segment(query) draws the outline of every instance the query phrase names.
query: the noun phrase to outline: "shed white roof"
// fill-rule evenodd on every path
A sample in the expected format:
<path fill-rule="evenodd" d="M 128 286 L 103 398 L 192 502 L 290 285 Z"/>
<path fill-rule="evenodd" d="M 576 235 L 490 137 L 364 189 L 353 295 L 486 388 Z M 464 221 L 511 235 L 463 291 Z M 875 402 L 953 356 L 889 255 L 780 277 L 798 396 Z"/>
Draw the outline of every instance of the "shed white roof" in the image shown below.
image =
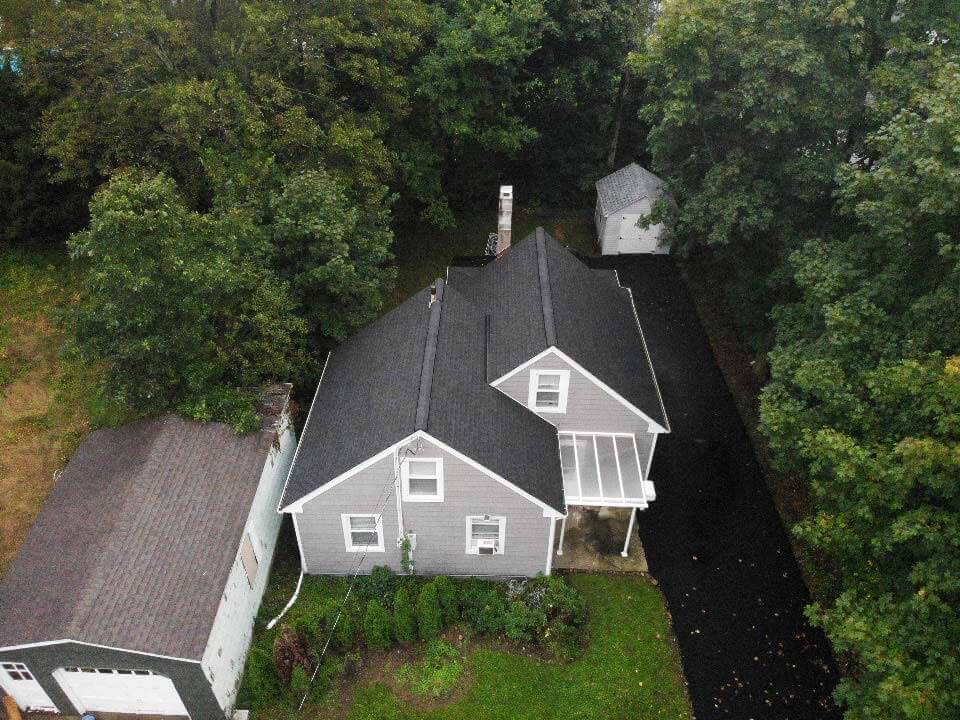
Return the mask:
<path fill-rule="evenodd" d="M 602 178 L 596 183 L 599 205 L 604 216 L 614 213 L 643 198 L 648 197 L 659 198 L 665 187 L 664 181 L 637 163 L 632 163 Z"/>

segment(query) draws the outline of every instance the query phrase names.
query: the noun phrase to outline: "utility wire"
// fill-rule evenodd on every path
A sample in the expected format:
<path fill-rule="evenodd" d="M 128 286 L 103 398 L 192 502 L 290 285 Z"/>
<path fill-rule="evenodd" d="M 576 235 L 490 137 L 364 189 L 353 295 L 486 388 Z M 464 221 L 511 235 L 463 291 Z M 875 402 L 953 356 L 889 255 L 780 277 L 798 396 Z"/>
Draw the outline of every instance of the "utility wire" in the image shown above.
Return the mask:
<path fill-rule="evenodd" d="M 298 706 L 298 713 L 302 712 L 306 700 L 309 695 L 342 615 L 356 583 L 363 563 L 367 556 L 368 550 L 364 549 L 355 565 L 349 586 L 341 602 L 333 624 L 329 631 L 321 652 L 319 656 L 307 687 Z M 418 438 L 416 449 L 404 448 L 402 454 L 398 453 L 398 459 L 393 476 L 382 488 L 377 501 L 376 517 L 381 518 L 385 506 L 400 479 L 400 468 L 408 456 L 418 454 L 422 448 L 422 440 Z"/>

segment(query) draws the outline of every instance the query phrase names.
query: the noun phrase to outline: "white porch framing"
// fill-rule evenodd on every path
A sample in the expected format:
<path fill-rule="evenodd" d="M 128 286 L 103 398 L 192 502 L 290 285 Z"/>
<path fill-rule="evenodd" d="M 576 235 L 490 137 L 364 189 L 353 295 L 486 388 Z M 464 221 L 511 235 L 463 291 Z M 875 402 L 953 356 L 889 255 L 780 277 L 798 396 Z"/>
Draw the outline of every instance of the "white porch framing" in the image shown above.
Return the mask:
<path fill-rule="evenodd" d="M 636 522 L 637 511 L 648 507 L 650 501 L 646 490 L 647 474 L 655 445 L 656 435 L 646 458 L 647 467 L 641 461 L 636 437 L 634 433 L 561 430 L 558 434 L 558 439 L 571 439 L 577 494 L 576 498 L 567 497 L 567 507 L 629 508 L 630 514 L 621 557 L 629 557 L 630 545 Z M 584 498 L 580 462 L 580 453 L 577 445 L 578 437 L 582 439 L 589 437 L 593 447 L 599 497 Z M 620 498 L 606 496 L 604 478 L 599 459 L 598 437 L 610 437 L 613 443 L 613 453 L 617 482 L 620 492 Z M 639 497 L 629 498 L 626 491 L 617 438 L 629 439 L 633 451 L 634 459 L 639 477 Z M 562 556 L 564 544 L 567 516 L 560 518 L 559 538 L 556 547 L 556 556 Z M 612 484 L 609 477 L 607 483 Z"/>

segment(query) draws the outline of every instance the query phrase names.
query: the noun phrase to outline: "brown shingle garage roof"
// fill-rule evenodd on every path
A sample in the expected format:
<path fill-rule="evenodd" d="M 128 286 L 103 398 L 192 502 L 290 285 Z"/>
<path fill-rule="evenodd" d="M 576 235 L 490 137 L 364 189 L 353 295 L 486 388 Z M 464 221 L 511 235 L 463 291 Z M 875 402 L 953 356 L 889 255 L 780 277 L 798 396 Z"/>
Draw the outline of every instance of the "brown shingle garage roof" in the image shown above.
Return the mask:
<path fill-rule="evenodd" d="M 198 423 L 167 415 L 93 433 L 78 449 L 59 478 L 24 545 L 0 585 L 0 647 L 67 639 L 186 659 L 200 660 L 240 541 L 240 537 L 289 392 L 289 385 L 270 395 L 263 430 L 238 437 L 227 425 Z"/>

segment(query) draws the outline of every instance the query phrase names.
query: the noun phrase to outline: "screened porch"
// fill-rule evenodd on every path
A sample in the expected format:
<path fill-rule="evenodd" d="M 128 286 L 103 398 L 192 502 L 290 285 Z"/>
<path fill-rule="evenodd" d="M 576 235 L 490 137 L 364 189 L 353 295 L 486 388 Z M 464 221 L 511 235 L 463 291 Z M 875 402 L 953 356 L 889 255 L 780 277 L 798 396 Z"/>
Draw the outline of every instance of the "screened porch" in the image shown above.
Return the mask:
<path fill-rule="evenodd" d="M 634 434 L 560 432 L 559 437 L 561 462 L 566 499 L 568 505 L 647 508 L 649 502 L 655 499 L 654 483 L 644 480 L 641 470 L 643 466 Z"/>
<path fill-rule="evenodd" d="M 646 508 L 655 498 L 654 484 L 643 477 L 644 462 L 650 458 L 641 458 L 635 435 L 626 433 L 574 432 L 559 432 L 561 464 L 567 507 L 626 508 L 630 510 L 621 556 L 627 558 L 630 552 L 631 537 L 634 531 L 637 510 Z M 561 522 L 556 554 L 562 557 L 567 521 L 564 517 Z"/>

